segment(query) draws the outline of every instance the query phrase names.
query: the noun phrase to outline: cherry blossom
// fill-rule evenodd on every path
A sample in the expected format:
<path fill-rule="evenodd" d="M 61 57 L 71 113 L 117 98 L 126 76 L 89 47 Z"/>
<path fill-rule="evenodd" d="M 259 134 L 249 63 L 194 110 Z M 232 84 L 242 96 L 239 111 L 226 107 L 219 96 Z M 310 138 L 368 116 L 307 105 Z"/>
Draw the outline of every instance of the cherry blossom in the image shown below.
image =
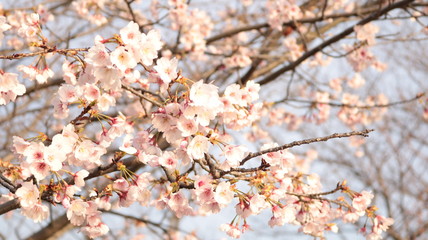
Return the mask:
<path fill-rule="evenodd" d="M 24 182 L 20 188 L 16 191 L 15 195 L 19 198 L 20 202 L 20 205 L 25 209 L 31 208 L 35 205 L 40 201 L 39 196 L 40 198 L 40 194 L 38 189 L 37 186 L 29 182 Z"/>
<path fill-rule="evenodd" d="M 228 182 L 222 182 L 217 185 L 214 195 L 214 199 L 215 199 L 217 203 L 224 206 L 230 203 L 232 200 L 234 196 L 234 192 L 231 189 L 231 184 Z"/>
<path fill-rule="evenodd" d="M 362 26 L 360 25 L 358 25 L 354 27 L 357 37 L 357 39 L 364 42 L 364 40 L 367 44 L 368 45 L 373 45 L 375 42 L 375 35 L 379 30 L 379 28 L 375 25 L 373 23 L 369 23 Z"/>
<path fill-rule="evenodd" d="M 4 32 L 10 29 L 11 27 L 10 25 L 5 22 L 7 22 L 5 17 L 4 16 L 0 16 L 0 39 L 1 41 L 4 37 Z"/>
<path fill-rule="evenodd" d="M 352 205 L 355 210 L 359 212 L 365 211 L 371 202 L 374 195 L 369 192 L 365 191 L 362 191 L 360 195 L 354 198 L 352 202 Z"/>
<path fill-rule="evenodd" d="M 117 67 L 123 71 L 124 71 L 129 68 L 134 68 L 137 64 L 137 62 L 134 57 L 131 51 L 128 49 L 122 46 L 120 46 L 113 51 L 110 56 L 111 62 L 117 66 Z"/>
<path fill-rule="evenodd" d="M 130 22 L 127 26 L 121 29 L 120 32 L 121 39 L 126 45 L 133 44 L 138 44 L 141 40 L 142 36 L 140 31 L 139 28 L 138 24 L 134 22 Z"/>
<path fill-rule="evenodd" d="M 218 88 L 215 86 L 211 84 L 206 84 L 201 80 L 192 85 L 189 96 L 192 101 L 194 106 L 204 106 L 208 108 L 213 108 L 221 106 L 221 104 L 218 93 Z"/>
<path fill-rule="evenodd" d="M 143 33 L 142 35 L 141 44 L 141 60 L 143 64 L 148 66 L 152 65 L 153 61 L 157 56 L 157 51 L 161 50 L 163 43 L 159 40 L 161 39 L 160 34 L 157 30 L 152 30 L 147 33 L 147 35 Z"/>
<path fill-rule="evenodd" d="M 40 203 L 36 203 L 30 208 L 23 208 L 21 212 L 23 215 L 31 219 L 36 223 L 41 222 L 49 217 L 49 209 L 47 206 Z"/>
<path fill-rule="evenodd" d="M 72 201 L 70 206 L 67 210 L 67 217 L 73 225 L 79 226 L 83 224 L 85 222 L 87 215 L 87 210 L 89 206 L 89 204 L 80 199 L 75 199 L 77 200 Z"/>
<path fill-rule="evenodd" d="M 23 95 L 25 93 L 26 89 L 24 85 L 19 83 L 17 79 L 18 75 L 13 73 L 8 73 L 0 72 L 0 105 L 5 105 L 11 101 L 15 101 L 16 97 L 19 96 Z"/>
<path fill-rule="evenodd" d="M 204 157 L 204 154 L 208 152 L 210 144 L 209 141 L 209 139 L 204 136 L 198 135 L 191 140 L 187 148 L 187 152 L 191 158 L 195 159 L 199 159 Z"/>
<path fill-rule="evenodd" d="M 168 84 L 177 77 L 177 72 L 176 70 L 178 62 L 176 58 L 174 58 L 170 60 L 164 57 L 162 57 L 156 62 L 156 66 L 154 66 L 154 68 L 162 81 L 162 84 Z"/>

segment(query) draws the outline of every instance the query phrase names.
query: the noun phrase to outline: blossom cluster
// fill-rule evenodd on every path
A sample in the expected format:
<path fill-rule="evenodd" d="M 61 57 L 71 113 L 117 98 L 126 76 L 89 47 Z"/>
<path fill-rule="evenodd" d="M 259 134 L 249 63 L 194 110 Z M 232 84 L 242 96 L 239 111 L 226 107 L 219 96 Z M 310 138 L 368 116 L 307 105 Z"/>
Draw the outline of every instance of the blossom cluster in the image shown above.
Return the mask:
<path fill-rule="evenodd" d="M 54 119 L 65 122 L 56 133 L 49 136 L 42 133 L 33 138 L 14 137 L 12 150 L 18 163 L 2 173 L 17 188 L 11 196 L 19 200 L 22 214 L 36 222 L 46 220 L 50 214 L 47 204 L 62 206 L 70 223 L 79 228 L 92 239 L 107 234 L 109 228 L 101 219 L 102 211 L 128 207 L 136 203 L 170 211 L 178 217 L 216 214 L 230 205 L 234 205 L 236 216 L 230 223 L 221 224 L 220 229 L 236 239 L 250 228 L 250 216 L 259 215 L 264 211 L 272 213 L 267 225 L 271 227 L 289 224 L 299 226 L 299 231 L 312 236 L 323 238 L 326 231 L 337 232 L 336 220 L 354 223 L 365 216 L 372 222 L 372 229 L 364 231 L 368 239 L 380 239 L 382 232 L 387 230 L 394 220 L 375 214 L 376 207 L 372 205 L 373 194 L 367 191 L 357 192 L 351 190 L 345 182 L 339 183 L 332 192 L 324 192 L 318 175 L 308 173 L 308 164 L 317 157 L 311 151 L 305 156 L 299 156 L 273 142 L 266 143 L 253 154 L 247 146 L 234 141 L 231 133 L 249 130 L 249 140 L 260 138 L 267 134 L 257 125 L 267 115 L 270 125 L 286 123 L 290 129 L 296 129 L 305 119 L 320 123 L 327 120 L 331 113 L 330 101 L 337 98 L 328 92 L 318 91 L 308 93 L 314 100 L 311 104 L 312 116 L 300 117 L 283 109 L 271 109 L 269 104 L 259 101 L 260 84 L 250 80 L 240 84 L 230 84 L 223 89 L 204 79 L 189 79 L 180 71 L 180 57 L 164 50 L 160 31 L 152 29 L 144 33 L 138 23 L 131 21 L 116 34 L 108 38 L 95 36 L 94 45 L 79 53 L 73 53 L 74 59 L 66 54 L 62 66 L 62 82 L 52 100 Z M 207 50 L 217 53 L 234 52 L 220 62 L 228 68 L 244 68 L 252 64 L 253 52 L 243 46 L 237 50 L 230 46 L 206 48 L 206 40 L 213 28 L 212 20 L 204 11 L 189 8 L 185 2 L 170 0 L 167 5 L 173 30 L 180 30 L 179 44 L 199 60 Z M 39 8 L 35 14 L 19 12 L 7 18 L 0 16 L 0 41 L 5 31 L 15 31 L 20 37 L 42 49 L 50 49 L 53 55 L 57 49 L 49 48 L 41 26 L 53 18 L 43 8 Z M 388 104 L 387 99 L 381 95 L 367 99 L 364 103 L 355 95 L 343 93 L 338 118 L 351 127 L 378 119 L 385 112 L 381 110 L 367 114 L 358 108 L 349 107 L 365 104 L 369 106 Z M 299 6 L 292 0 L 276 0 L 267 2 L 269 26 L 281 31 L 283 23 L 301 18 L 303 14 Z M 0 105 L 5 105 L 26 93 L 26 86 L 18 81 L 18 74 L 0 71 Z M 47 84 L 54 75 L 44 54 L 36 64 L 17 66 L 23 77 L 37 84 Z M 108 21 L 100 12 L 106 8 L 108 1 L 79 0 L 72 3 L 77 13 L 98 26 Z M 363 45 L 356 49 L 349 47 L 348 60 L 357 73 L 370 66 L 383 67 Z M 123 100 L 139 99 L 146 118 L 120 112 L 111 116 L 109 112 Z M 296 61 L 305 51 L 295 38 L 289 37 L 283 41 L 289 61 Z M 357 39 L 370 46 L 375 43 L 374 36 L 378 30 L 374 25 L 356 26 Z M 365 80 L 358 74 L 347 82 L 351 88 L 361 87 Z M 97 188 L 88 188 L 88 181 L 95 177 L 102 178 L 106 184 Z M 342 81 L 336 78 L 328 84 L 338 93 L 342 91 Z M 143 167 L 142 171 L 130 168 L 129 158 Z M 311 65 L 328 63 L 318 54 Z M 89 134 L 91 128 L 90 123 L 101 129 L 94 135 Z M 323 197 L 334 193 L 342 194 L 337 200 Z M 9 45 L 19 48 L 21 43 L 10 40 Z M 118 174 L 104 174 L 104 170 L 118 171 Z M 250 159 L 254 166 L 248 167 Z M 252 1 L 241 1 L 248 5 Z"/>

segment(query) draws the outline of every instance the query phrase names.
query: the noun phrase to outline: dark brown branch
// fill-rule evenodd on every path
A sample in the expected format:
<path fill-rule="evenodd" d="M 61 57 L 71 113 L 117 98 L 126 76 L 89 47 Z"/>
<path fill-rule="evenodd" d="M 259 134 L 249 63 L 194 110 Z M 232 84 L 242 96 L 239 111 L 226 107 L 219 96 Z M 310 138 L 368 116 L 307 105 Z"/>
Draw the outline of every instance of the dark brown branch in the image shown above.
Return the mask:
<path fill-rule="evenodd" d="M 249 160 L 255 157 L 257 157 L 267 153 L 280 151 L 286 149 L 301 145 L 308 144 L 316 142 L 326 141 L 331 139 L 348 137 L 353 136 L 358 136 L 368 137 L 368 133 L 369 133 L 375 130 L 372 129 L 365 129 L 367 130 L 359 131 L 354 131 L 346 133 L 336 133 L 325 137 L 321 137 L 308 139 L 297 141 L 292 142 L 278 147 L 268 149 L 254 153 L 251 153 L 240 162 L 240 165 L 242 165 Z"/>
<path fill-rule="evenodd" d="M 0 205 L 0 215 L 1 215 L 8 212 L 16 209 L 20 207 L 20 204 L 18 199 L 16 198 Z"/>
<path fill-rule="evenodd" d="M 75 125 L 79 122 L 78 121 L 82 120 L 83 116 L 90 111 L 95 104 L 95 102 L 92 103 L 85 107 L 81 113 L 75 118 L 70 122 L 71 124 Z"/>
<path fill-rule="evenodd" d="M 8 189 L 9 189 L 10 192 L 15 193 L 16 189 L 16 187 L 10 180 L 3 176 L 4 175 L 0 173 L 0 184 Z"/>
<path fill-rule="evenodd" d="M 66 214 L 64 214 L 59 217 L 55 218 L 50 224 L 44 227 L 37 232 L 26 238 L 26 240 L 43 240 L 48 239 L 56 234 L 60 231 L 64 229 L 68 229 L 68 228 L 71 224 L 69 220 L 68 219 Z"/>

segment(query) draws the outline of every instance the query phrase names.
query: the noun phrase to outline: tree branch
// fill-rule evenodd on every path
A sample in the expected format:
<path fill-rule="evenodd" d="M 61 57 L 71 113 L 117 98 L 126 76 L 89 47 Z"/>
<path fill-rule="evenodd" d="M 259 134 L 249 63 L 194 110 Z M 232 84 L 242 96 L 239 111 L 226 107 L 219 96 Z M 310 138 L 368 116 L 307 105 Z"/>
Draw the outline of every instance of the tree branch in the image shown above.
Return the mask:
<path fill-rule="evenodd" d="M 421 94 L 417 94 L 414 98 L 406 99 L 401 101 L 397 101 L 385 104 L 364 105 L 360 105 L 346 104 L 334 102 L 328 102 L 314 101 L 299 99 L 284 99 L 274 103 L 277 104 L 286 101 L 303 103 L 307 103 L 311 105 L 316 104 L 323 104 L 328 105 L 334 107 L 355 108 L 361 109 L 382 108 L 387 108 L 392 106 L 404 104 L 412 102 L 417 100 L 425 96 L 427 94 L 423 93 L 419 93 Z"/>
<path fill-rule="evenodd" d="M 241 167 L 246 162 L 251 159 L 255 157 L 257 157 L 267 153 L 274 152 L 275 152 L 286 149 L 301 145 L 308 144 L 316 142 L 327 141 L 331 139 L 337 138 L 341 138 L 360 135 L 358 136 L 368 137 L 368 133 L 369 133 L 375 130 L 372 129 L 365 129 L 367 130 L 359 131 L 354 131 L 346 133 L 337 133 L 324 137 L 313 138 L 304 140 L 296 141 L 277 147 L 268 149 L 254 153 L 251 153 L 240 162 Z"/>
<path fill-rule="evenodd" d="M 87 51 L 90 49 L 88 48 L 84 48 L 64 49 L 57 49 L 54 47 L 52 48 L 47 48 L 47 49 L 35 52 L 27 53 L 18 53 L 4 56 L 0 55 L 0 59 L 5 59 L 12 60 L 19 59 L 27 57 L 31 57 L 39 55 L 43 55 L 49 53 L 53 53 L 66 54 L 70 53 L 70 52 L 74 54 L 80 51 Z"/>

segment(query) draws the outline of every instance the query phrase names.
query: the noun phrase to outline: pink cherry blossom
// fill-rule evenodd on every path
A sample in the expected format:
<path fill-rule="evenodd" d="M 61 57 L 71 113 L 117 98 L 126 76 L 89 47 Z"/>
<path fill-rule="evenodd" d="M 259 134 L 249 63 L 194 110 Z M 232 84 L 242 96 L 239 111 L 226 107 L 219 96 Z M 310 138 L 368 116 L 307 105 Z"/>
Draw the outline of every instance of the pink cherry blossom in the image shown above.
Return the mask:
<path fill-rule="evenodd" d="M 4 32 L 10 29 L 11 27 L 10 25 L 6 23 L 6 18 L 4 16 L 0 16 L 0 42 L 4 37 Z"/>
<path fill-rule="evenodd" d="M 168 84 L 177 77 L 177 70 L 178 60 L 175 58 L 171 59 L 171 60 L 164 57 L 163 57 L 156 61 L 156 66 L 154 66 L 154 68 L 162 81 L 162 85 L 163 84 L 167 85 Z"/>
<path fill-rule="evenodd" d="M 0 19 L 0 40 L 8 41 L 8 47 L 0 57 L 11 61 L 3 67 L 19 74 L 0 71 L 0 102 L 7 117 L 0 119 L 0 124 L 11 127 L 5 132 L 9 135 L 22 128 L 21 137 L 14 136 L 12 142 L 4 139 L 5 146 L 11 145 L 12 154 L 2 153 L 0 182 L 10 193 L 0 196 L 0 204 L 9 201 L 25 216 L 37 222 L 45 220 L 50 215 L 47 203 L 65 208 L 67 219 L 90 238 L 103 237 L 110 229 L 101 219 L 104 214 L 130 214 L 130 218 L 146 217 L 120 208 L 131 207 L 135 203 L 175 214 L 178 219 L 187 216 L 204 216 L 235 208 L 232 217 L 220 229 L 231 237 L 238 238 L 251 227 L 252 215 L 271 214 L 268 226 L 295 225 L 301 233 L 324 239 L 327 231 L 338 232 L 337 220 L 355 224 L 364 224 L 363 233 L 368 239 L 380 239 L 395 220 L 377 214 L 373 194 L 366 191 L 356 192 L 342 180 L 333 190 L 321 185 L 320 176 L 310 172 L 310 163 L 318 157 L 310 150 L 293 151 L 288 147 L 353 135 L 366 136 L 369 131 L 357 132 L 358 127 L 371 125 L 385 116 L 389 100 L 383 95 L 361 89 L 370 78 L 370 72 L 360 73 L 371 66 L 376 70 L 383 71 L 386 65 L 376 59 L 374 46 L 376 35 L 385 36 L 390 28 L 381 29 L 370 22 L 370 13 L 383 13 L 378 19 L 394 18 L 397 4 L 383 5 L 373 10 L 353 1 L 339 0 L 307 5 L 295 0 L 237 1 L 238 8 L 214 3 L 215 9 L 206 4 L 200 9 L 191 0 L 145 1 L 74 0 L 72 4 L 46 7 L 41 5 L 5 10 Z M 304 124 L 326 124 L 333 117 L 356 132 L 316 138 L 317 134 Z M 340 59 L 347 62 L 354 71 L 352 75 L 322 70 L 331 61 L 341 65 Z M 65 12 L 68 19 L 74 11 L 79 15 L 75 24 L 50 24 L 55 14 Z M 362 157 L 364 140 L 354 138 L 349 145 L 355 148 L 347 155 Z M 408 13 L 417 20 L 423 15 L 416 3 Z M 358 14 L 363 11 L 365 26 L 346 18 Z M 305 141 L 294 141 L 297 132 L 316 135 Z M 78 38 L 87 34 L 95 35 L 92 45 Z M 427 104 L 418 96 L 413 99 L 422 101 L 421 111 L 428 118 Z M 160 236 L 178 238 L 178 234 L 169 229 Z M 131 223 L 129 231 L 139 233 L 140 224 Z M 377 41 L 393 41 L 395 36 L 389 34 L 387 38 L 379 37 Z M 291 145 L 280 145 L 272 141 L 276 138 Z M 291 132 L 282 140 L 279 130 Z M 124 25 L 111 32 L 105 27 Z M 74 26 L 84 26 L 83 31 L 75 31 Z M 79 23 L 78 18 L 84 19 L 89 26 Z M 339 49 L 339 43 L 352 44 Z M 197 238 L 193 233 L 186 236 L 190 239 Z M 53 70 L 60 71 L 55 80 Z M 410 6 L 404 4 L 399 7 L 405 10 Z M 354 31 L 357 39 L 349 39 Z M 70 36 L 60 35 L 70 30 Z M 164 45 L 161 34 L 167 37 Z M 70 44 L 60 41 L 67 38 Z"/>
<path fill-rule="evenodd" d="M 86 61 L 97 67 L 110 66 L 112 63 L 110 59 L 110 56 L 106 49 L 104 44 L 95 44 L 95 46 L 91 47 L 85 57 L 85 61 Z"/>
<path fill-rule="evenodd" d="M 100 98 L 101 94 L 100 89 L 95 85 L 90 84 L 86 84 L 83 89 L 83 97 L 90 102 L 94 101 Z"/>
<path fill-rule="evenodd" d="M 244 159 L 248 154 L 249 153 L 247 148 L 243 146 L 239 146 L 227 145 L 224 149 L 224 154 L 228 163 L 230 167 L 234 168 L 239 166 L 240 161 Z"/>
<path fill-rule="evenodd" d="M 43 161 L 33 161 L 30 165 L 29 169 L 32 174 L 33 174 L 37 181 L 40 181 L 47 177 L 50 173 L 50 167 L 46 162 L 42 160 Z"/>
<path fill-rule="evenodd" d="M 236 225 L 228 224 L 223 224 L 220 226 L 220 230 L 226 232 L 227 235 L 233 238 L 240 238 L 242 232 Z"/>
<path fill-rule="evenodd" d="M 231 187 L 230 182 L 222 182 L 217 185 L 214 195 L 214 198 L 219 204 L 224 206 L 230 203 L 234 197 L 234 193 L 231 189 Z"/>
<path fill-rule="evenodd" d="M 127 47 L 120 46 L 113 51 L 110 56 L 111 62 L 117 66 L 117 67 L 123 71 L 124 71 L 129 68 L 134 68 L 137 64 L 137 62 L 134 57 L 132 51 L 126 48 Z"/>
<path fill-rule="evenodd" d="M 67 217 L 73 225 L 78 226 L 82 225 L 85 222 L 87 213 L 87 209 L 89 206 L 89 204 L 80 199 L 77 199 L 72 201 L 70 206 L 67 210 Z"/>
<path fill-rule="evenodd" d="M 128 45 L 129 44 L 138 44 L 141 40 L 141 32 L 139 31 L 139 27 L 137 23 L 131 21 L 131 22 L 128 23 L 128 25 L 120 30 L 120 35 L 123 42 Z"/>
<path fill-rule="evenodd" d="M 25 149 L 24 156 L 26 156 L 26 161 L 29 163 L 36 161 L 42 162 L 44 160 L 45 150 L 45 146 L 43 143 L 39 142 L 33 142 Z"/>
<path fill-rule="evenodd" d="M 159 159 L 159 163 L 160 165 L 165 167 L 169 169 L 175 169 L 177 165 L 177 157 L 173 152 L 169 151 L 165 151 Z"/>
<path fill-rule="evenodd" d="M 356 25 L 354 28 L 355 31 L 357 36 L 357 39 L 364 42 L 364 40 L 367 44 L 368 45 L 374 45 L 375 43 L 375 35 L 379 30 L 379 28 L 375 25 L 372 23 L 367 23 L 369 24 L 361 25 Z"/>
<path fill-rule="evenodd" d="M 189 203 L 187 199 L 184 195 L 182 191 L 183 190 L 178 191 L 178 192 L 171 194 L 171 197 L 167 203 L 171 210 L 173 210 L 178 218 L 180 218 L 186 215 L 191 215 L 193 214 L 193 210 L 189 205 Z"/>
<path fill-rule="evenodd" d="M 107 234 L 109 230 L 108 226 L 104 223 L 100 223 L 94 226 L 89 225 L 81 228 L 84 233 L 91 238 L 96 238 Z"/>
<path fill-rule="evenodd" d="M 192 105 L 197 106 L 203 106 L 210 109 L 213 108 L 220 107 L 222 104 L 219 98 L 218 92 L 218 88 L 215 86 L 211 84 L 206 84 L 201 80 L 192 85 L 190 92 L 190 100 L 194 101 L 193 102 Z"/>
<path fill-rule="evenodd" d="M 348 81 L 348 85 L 353 88 L 358 88 L 362 87 L 365 83 L 365 79 L 360 75 L 362 74 L 356 73 L 353 78 L 352 78 Z"/>
<path fill-rule="evenodd" d="M 59 98 L 61 102 L 68 103 L 76 102 L 81 95 L 82 94 L 81 89 L 80 87 L 75 86 L 68 84 L 64 84 L 59 88 L 58 92 Z"/>
<path fill-rule="evenodd" d="M 208 138 L 204 137 L 206 136 L 197 135 L 191 140 L 187 148 L 187 152 L 191 158 L 195 159 L 199 159 L 203 158 L 205 153 L 207 153 L 210 145 Z"/>
<path fill-rule="evenodd" d="M 37 186 L 29 182 L 24 182 L 20 188 L 15 192 L 15 195 L 19 198 L 21 207 L 25 209 L 34 207 L 40 200 L 39 198 L 40 196 L 39 190 L 38 190 Z"/>
<path fill-rule="evenodd" d="M 394 220 L 391 218 L 387 218 L 379 215 L 375 217 L 373 221 L 373 232 L 379 234 L 388 230 L 390 226 L 394 223 Z"/>
<path fill-rule="evenodd" d="M 83 187 L 85 184 L 84 178 L 88 176 L 89 174 L 89 172 L 88 171 L 83 169 L 83 170 L 78 171 L 74 176 L 75 185 L 78 187 Z"/>
<path fill-rule="evenodd" d="M 141 60 L 143 64 L 148 66 L 152 65 L 153 61 L 157 56 L 157 52 L 161 49 L 163 44 L 160 39 L 161 39 L 160 34 L 159 32 L 155 30 L 151 30 L 147 34 L 142 34 L 141 45 L 140 43 L 141 49 Z"/>
<path fill-rule="evenodd" d="M 356 197 L 352 200 L 352 205 L 355 210 L 359 212 L 365 211 L 371 202 L 374 196 L 372 193 L 365 191 L 362 192 Z"/>
<path fill-rule="evenodd" d="M 0 106 L 5 105 L 11 101 L 15 101 L 16 97 L 19 96 L 23 95 L 25 93 L 26 89 L 24 85 L 19 83 L 18 78 L 17 80 L 18 75 L 14 73 L 4 73 L 0 71 Z"/>
<path fill-rule="evenodd" d="M 192 119 L 190 119 L 186 118 L 184 115 L 180 117 L 177 122 L 177 129 L 181 131 L 181 135 L 182 137 L 186 137 L 190 136 L 194 134 L 198 131 L 198 124 Z"/>
<path fill-rule="evenodd" d="M 28 218 L 32 219 L 35 223 L 41 222 L 49 217 L 49 209 L 47 206 L 40 203 L 36 203 L 30 208 L 22 208 L 21 213 Z"/>

